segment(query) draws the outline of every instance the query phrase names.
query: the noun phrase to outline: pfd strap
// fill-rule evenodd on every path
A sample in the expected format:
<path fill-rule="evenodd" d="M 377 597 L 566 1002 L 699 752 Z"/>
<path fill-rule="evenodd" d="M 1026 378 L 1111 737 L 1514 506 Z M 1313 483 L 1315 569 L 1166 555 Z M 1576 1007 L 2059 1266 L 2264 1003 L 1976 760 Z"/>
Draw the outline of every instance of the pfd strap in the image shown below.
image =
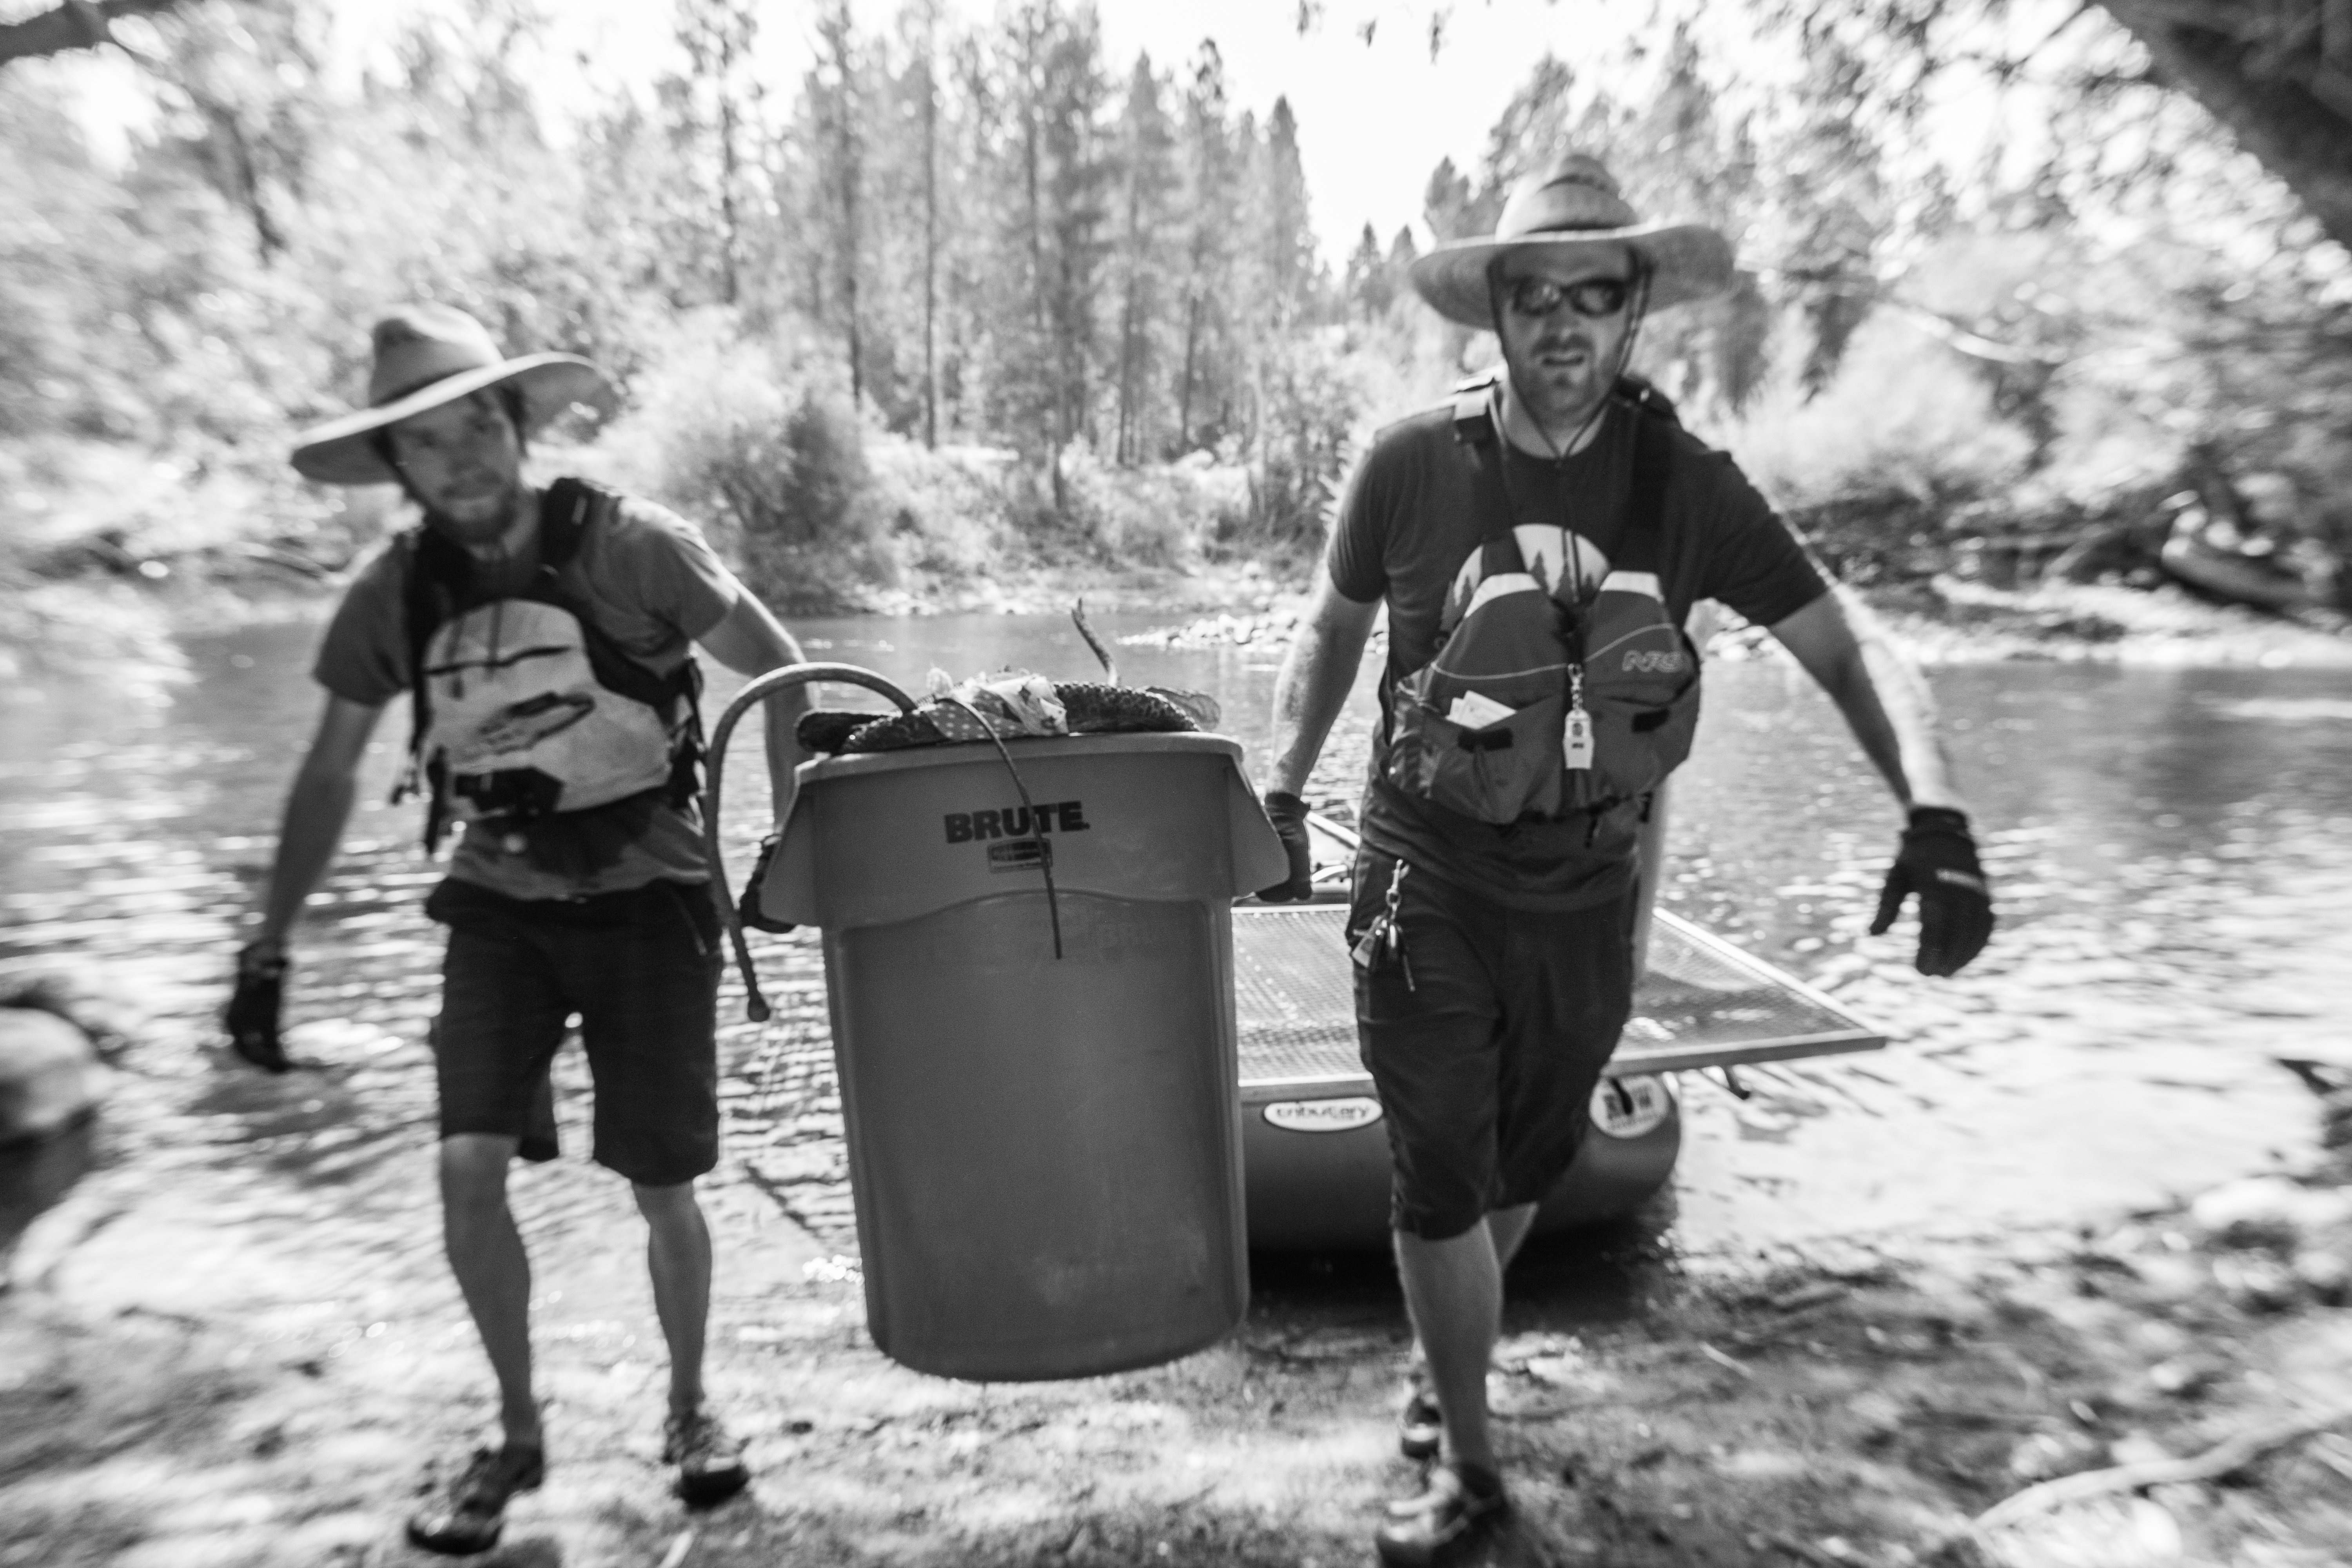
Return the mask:
<path fill-rule="evenodd" d="M 542 497 L 539 543 L 541 568 L 552 572 L 569 563 L 578 552 L 589 523 L 592 508 L 599 494 L 593 488 L 573 477 L 566 476 L 552 481 Z"/>
<path fill-rule="evenodd" d="M 1632 466 L 1626 511 L 1615 570 L 1656 573 L 1662 552 L 1666 490 L 1673 460 L 1673 422 L 1669 416 L 1650 412 L 1645 404 L 1636 403 Z"/>
<path fill-rule="evenodd" d="M 1492 392 L 1497 379 L 1490 374 L 1458 384 L 1454 390 L 1454 431 L 1456 441 L 1476 449 L 1496 445 L 1497 433 L 1493 415 Z"/>

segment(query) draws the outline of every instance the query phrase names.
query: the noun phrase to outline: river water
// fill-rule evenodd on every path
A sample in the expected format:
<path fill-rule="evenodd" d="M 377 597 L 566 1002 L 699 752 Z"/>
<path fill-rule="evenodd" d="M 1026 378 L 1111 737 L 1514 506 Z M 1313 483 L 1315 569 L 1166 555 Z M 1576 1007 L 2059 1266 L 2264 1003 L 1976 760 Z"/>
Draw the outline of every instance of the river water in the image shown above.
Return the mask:
<path fill-rule="evenodd" d="M 1735 1100 L 1715 1079 L 1684 1079 L 1688 1132 L 1665 1239 L 1692 1258 L 1841 1238 L 1959 1242 L 2084 1221 L 2265 1168 L 2309 1142 L 2313 1101 L 2273 1057 L 2346 1057 L 2352 994 L 2352 684 L 2342 671 L 2137 669 L 2071 662 L 1944 668 L 1934 679 L 2001 900 L 2001 928 L 1984 959 L 1957 980 L 1924 980 L 1907 968 L 1908 922 L 1885 939 L 1864 935 L 1897 818 L 1824 699 L 1778 661 L 1717 664 L 1696 754 L 1678 784 L 1667 905 L 1830 989 L 1895 1037 L 1883 1053 L 1748 1072 L 1752 1099 Z M 386 805 L 405 722 L 390 716 L 373 751 L 342 858 L 302 931 L 289 1002 L 294 1052 L 319 1070 L 269 1080 L 233 1064 L 213 1035 L 237 924 L 265 873 L 284 791 L 318 708 L 306 671 L 316 625 L 298 622 L 185 639 L 191 679 L 175 686 L 73 681 L 15 692 L 0 714 L 0 961 L 68 968 L 131 1016 L 135 1034 L 117 1131 L 197 1163 L 231 1149 L 297 1213 L 377 1218 L 430 1265 L 431 1227 L 394 1224 L 424 1193 L 434 1098 L 423 1033 L 436 1002 L 438 935 L 417 907 L 436 873 L 415 848 L 416 807 Z M 827 1248 L 854 1249 L 816 948 L 808 932 L 756 945 L 776 1018 L 729 1025 L 723 1043 L 730 1157 L 717 1182 L 789 1215 Z M 917 689 L 933 665 L 961 675 L 1010 664 L 1084 679 L 1094 663 L 1064 619 L 955 616 L 798 622 L 812 657 L 862 664 Z M 1123 679 L 1211 691 L 1256 760 L 1279 647 L 1117 645 Z M 754 720 L 739 740 L 726 825 L 738 876 L 763 823 Z M 1360 689 L 1318 774 L 1318 792 L 1344 800 L 1360 766 L 1370 694 Z M 569 1161 L 544 1178 L 535 1231 L 614 1198 Z M 584 1147 L 585 1069 L 569 1051 L 557 1074 L 571 1148 Z M 1098 616 L 1108 637 L 1150 636 L 1177 616 Z M 731 974 L 721 1017 L 742 1017 Z"/>

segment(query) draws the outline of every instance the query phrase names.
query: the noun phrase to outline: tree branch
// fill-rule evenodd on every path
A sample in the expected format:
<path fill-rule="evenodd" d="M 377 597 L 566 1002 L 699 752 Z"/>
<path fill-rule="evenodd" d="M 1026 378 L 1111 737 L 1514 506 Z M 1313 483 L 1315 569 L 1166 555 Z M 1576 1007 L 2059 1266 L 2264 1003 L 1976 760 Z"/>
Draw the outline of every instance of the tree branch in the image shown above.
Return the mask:
<path fill-rule="evenodd" d="M 176 8 L 184 0 L 66 0 L 54 8 L 17 22 L 0 24 L 0 67 L 17 58 L 37 58 L 112 43 L 111 24 L 123 17 L 161 14 Z"/>
<path fill-rule="evenodd" d="M 2144 1461 L 2066 1476 L 2033 1486 L 2008 1499 L 1978 1517 L 1972 1527 L 1979 1532 L 1996 1529 L 2066 1503 L 2157 1486 L 2218 1479 L 2240 1469 L 2269 1451 L 2352 1419 L 2352 1404 L 2311 1413 L 2266 1426 L 2242 1433 L 2193 1458 Z"/>
<path fill-rule="evenodd" d="M 2249 68 L 2250 47 L 2213 5 L 2196 0 L 2101 0 L 2105 9 L 2148 50 L 2155 74 L 2189 93 L 2228 129 L 2243 147 L 2296 192 L 2334 240 L 2352 247 L 2352 120 L 2332 103 L 2337 84 L 2331 76 L 2319 91 L 2292 78 L 2257 76 Z"/>

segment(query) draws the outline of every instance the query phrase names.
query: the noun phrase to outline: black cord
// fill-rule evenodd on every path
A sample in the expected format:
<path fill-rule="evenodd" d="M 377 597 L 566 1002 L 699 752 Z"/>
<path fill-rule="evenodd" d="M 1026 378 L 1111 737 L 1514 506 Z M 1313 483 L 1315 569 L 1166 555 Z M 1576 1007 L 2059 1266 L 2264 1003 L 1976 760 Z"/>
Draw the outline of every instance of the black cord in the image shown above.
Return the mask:
<path fill-rule="evenodd" d="M 833 664 L 794 664 L 752 678 L 727 705 L 711 733 L 705 757 L 705 785 L 702 802 L 702 833 L 710 894 L 722 928 L 730 940 L 746 987 L 746 1016 L 752 1023 L 765 1022 L 772 1012 L 761 993 L 735 901 L 727 885 L 720 836 L 722 784 L 728 748 L 737 723 L 754 702 L 820 680 L 858 685 L 886 695 L 904 714 L 914 711 L 914 700 L 883 677 L 855 666 Z"/>
<path fill-rule="evenodd" d="M 1065 957 L 1058 915 L 1058 897 L 1052 868 L 1052 843 L 1039 826 L 1036 810 L 1007 748 L 993 726 L 965 700 L 948 692 L 938 700 L 957 707 L 974 720 L 997 751 L 1013 779 L 1028 817 L 1031 832 L 1039 847 L 1039 860 L 1047 896 L 1055 958 L 1058 961 Z"/>

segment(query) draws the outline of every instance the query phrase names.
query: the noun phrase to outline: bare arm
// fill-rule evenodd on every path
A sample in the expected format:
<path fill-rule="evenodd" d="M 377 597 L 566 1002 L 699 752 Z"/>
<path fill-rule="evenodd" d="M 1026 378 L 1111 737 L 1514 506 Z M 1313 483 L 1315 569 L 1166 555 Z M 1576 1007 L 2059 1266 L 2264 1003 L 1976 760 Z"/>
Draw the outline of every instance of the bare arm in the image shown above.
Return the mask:
<path fill-rule="evenodd" d="M 1892 641 L 1874 615 L 1848 591 L 1838 587 L 1768 628 L 1836 703 L 1863 749 L 1904 807 L 1928 805 L 1965 810 L 1937 730 L 1934 701 L 1922 671 Z"/>
<path fill-rule="evenodd" d="M 262 956 L 278 956 L 308 899 L 333 858 L 353 800 L 358 766 L 383 709 L 330 694 L 313 739 L 289 791 L 259 931 L 253 944 Z"/>
<path fill-rule="evenodd" d="M 1360 604 L 1340 594 L 1327 572 L 1318 571 L 1314 595 L 1278 674 L 1274 695 L 1274 731 L 1266 789 L 1297 795 L 1303 792 L 1328 732 L 1352 688 L 1379 604 Z"/>
<path fill-rule="evenodd" d="M 716 660 L 740 673 L 753 676 L 805 660 L 797 641 L 753 595 L 743 590 L 723 619 L 698 640 Z M 794 687 L 767 698 L 763 705 L 766 752 L 775 823 L 780 826 L 787 816 L 793 796 L 794 770 L 807 756 L 797 741 L 796 725 L 808 705 L 805 687 Z"/>

